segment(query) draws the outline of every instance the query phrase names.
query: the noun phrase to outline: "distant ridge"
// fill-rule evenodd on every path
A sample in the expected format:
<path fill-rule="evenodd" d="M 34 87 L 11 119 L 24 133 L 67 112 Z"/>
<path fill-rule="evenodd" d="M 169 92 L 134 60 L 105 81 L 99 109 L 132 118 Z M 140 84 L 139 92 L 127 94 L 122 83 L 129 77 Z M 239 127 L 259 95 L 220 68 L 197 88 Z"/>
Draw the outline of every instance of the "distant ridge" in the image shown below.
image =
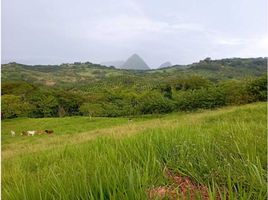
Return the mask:
<path fill-rule="evenodd" d="M 99 64 L 109 67 L 113 66 L 117 68 L 121 68 L 125 62 L 126 61 L 117 60 L 119 61 L 113 61 L 103 62 Z"/>
<path fill-rule="evenodd" d="M 99 81 L 114 84 L 118 81 L 128 80 L 130 78 L 142 80 L 141 73 L 146 75 L 146 81 L 153 80 L 156 78 L 161 78 L 164 73 L 168 80 L 171 80 L 173 76 L 190 75 L 198 75 L 206 77 L 213 81 L 216 80 L 223 80 L 246 77 L 247 76 L 260 76 L 267 73 L 267 57 L 260 57 L 258 58 L 229 58 L 214 60 L 206 59 L 187 65 L 172 65 L 172 66 L 160 69 L 148 70 L 142 70 L 138 73 L 131 70 L 126 71 L 126 70 L 117 69 L 89 62 L 85 62 L 65 63 L 58 65 L 29 65 L 12 62 L 6 64 L 2 64 L 1 77 L 2 82 L 22 81 L 52 86 L 52 82 L 57 86 L 61 85 L 72 86 L 68 84 L 74 84 L 78 87 Z"/>
<path fill-rule="evenodd" d="M 122 65 L 121 69 L 125 69 L 140 70 L 150 70 L 149 66 L 145 63 L 145 62 L 139 55 L 135 54 L 132 55 L 132 56 L 128 58 L 126 62 Z"/>
<path fill-rule="evenodd" d="M 157 68 L 164 68 L 172 66 L 171 62 L 166 62 L 162 64 Z"/>

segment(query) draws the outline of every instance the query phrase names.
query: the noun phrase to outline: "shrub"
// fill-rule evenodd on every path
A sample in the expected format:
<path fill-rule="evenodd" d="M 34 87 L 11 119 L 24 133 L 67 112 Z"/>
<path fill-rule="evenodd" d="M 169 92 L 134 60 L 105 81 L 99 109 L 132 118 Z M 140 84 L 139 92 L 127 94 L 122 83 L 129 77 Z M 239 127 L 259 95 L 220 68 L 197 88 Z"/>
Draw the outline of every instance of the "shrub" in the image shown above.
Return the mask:
<path fill-rule="evenodd" d="M 3 95 L 1 98 L 1 110 L 3 118 L 11 118 L 24 116 L 28 116 L 28 114 L 35 108 L 27 102 L 23 100 L 20 96 L 10 95 Z"/>
<path fill-rule="evenodd" d="M 221 84 L 220 83 L 220 88 L 221 88 L 225 95 L 226 103 L 228 105 L 237 105 L 244 104 L 248 103 L 252 101 L 251 97 L 248 93 L 246 89 L 246 81 L 236 80 L 229 80 L 231 81 L 227 81 Z"/>
<path fill-rule="evenodd" d="M 215 86 L 212 87 L 199 89 L 200 90 L 194 90 L 185 92 L 181 92 L 180 94 L 176 96 L 177 102 L 177 106 L 178 110 L 182 110 L 184 111 L 188 110 L 205 109 L 209 109 L 219 107 L 225 105 L 225 96 L 223 92 L 219 87 Z"/>
<path fill-rule="evenodd" d="M 175 90 L 179 91 L 180 90 L 187 90 L 200 89 L 204 87 L 209 87 L 212 83 L 207 79 L 200 76 L 189 76 L 191 77 L 184 78 L 179 80 L 174 84 Z"/>
<path fill-rule="evenodd" d="M 175 108 L 175 103 L 174 101 L 164 97 L 159 93 L 155 92 L 150 92 L 143 94 L 139 99 L 139 110 L 141 114 L 146 114 L 161 113 L 165 113 L 172 112 Z"/>
<path fill-rule="evenodd" d="M 247 85 L 246 89 L 248 93 L 251 97 L 252 98 L 251 101 L 266 101 L 267 99 L 267 75 L 260 77 L 256 79 L 251 80 Z"/>

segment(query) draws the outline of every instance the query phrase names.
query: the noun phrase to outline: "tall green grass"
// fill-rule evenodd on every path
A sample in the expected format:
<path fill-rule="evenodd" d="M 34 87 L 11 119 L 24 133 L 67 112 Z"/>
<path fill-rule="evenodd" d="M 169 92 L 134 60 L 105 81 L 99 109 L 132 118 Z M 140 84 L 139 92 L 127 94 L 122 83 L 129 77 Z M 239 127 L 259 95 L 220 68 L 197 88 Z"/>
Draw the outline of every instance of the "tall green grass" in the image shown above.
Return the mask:
<path fill-rule="evenodd" d="M 158 186 L 171 184 L 164 174 L 164 167 L 191 178 L 194 182 L 207 185 L 210 189 L 210 195 L 211 199 L 215 198 L 216 194 L 220 193 L 223 199 L 267 199 L 267 193 L 266 183 L 267 149 L 266 104 L 261 103 L 239 107 L 229 112 L 211 111 L 204 113 L 196 121 L 196 114 L 188 114 L 184 116 L 192 123 L 182 122 L 177 128 L 172 126 L 174 120 L 170 120 L 171 128 L 159 128 L 149 129 L 142 133 L 131 136 L 117 138 L 103 137 L 77 145 L 70 145 L 36 153 L 18 157 L 3 161 L 2 188 L 3 199 L 139 199 L 148 199 L 147 190 Z M 171 119 L 177 118 L 172 115 Z"/>
<path fill-rule="evenodd" d="M 128 122 L 128 118 L 103 118 L 99 117 L 99 118 L 92 117 L 92 118 L 88 117 L 74 116 L 75 117 L 53 118 L 25 118 L 7 119 L 3 121 L 2 126 L 2 135 L 10 135 L 10 129 L 19 132 L 27 130 L 39 130 L 52 129 L 59 134 L 70 134 L 97 129 L 98 128 L 104 128 L 122 124 Z"/>

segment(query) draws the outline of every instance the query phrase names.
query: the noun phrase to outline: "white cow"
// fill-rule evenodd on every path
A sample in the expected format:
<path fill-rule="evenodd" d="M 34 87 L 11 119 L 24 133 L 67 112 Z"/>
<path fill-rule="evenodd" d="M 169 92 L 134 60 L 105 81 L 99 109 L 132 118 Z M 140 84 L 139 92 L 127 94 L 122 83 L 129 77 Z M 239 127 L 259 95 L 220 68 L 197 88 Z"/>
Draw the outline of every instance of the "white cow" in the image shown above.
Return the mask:
<path fill-rule="evenodd" d="M 10 132 L 12 137 L 14 137 L 16 133 L 14 132 L 16 131 L 11 130 L 11 132 Z"/>
<path fill-rule="evenodd" d="M 27 131 L 27 135 L 30 136 L 34 136 L 36 133 L 36 131 L 32 130 L 34 131 Z"/>

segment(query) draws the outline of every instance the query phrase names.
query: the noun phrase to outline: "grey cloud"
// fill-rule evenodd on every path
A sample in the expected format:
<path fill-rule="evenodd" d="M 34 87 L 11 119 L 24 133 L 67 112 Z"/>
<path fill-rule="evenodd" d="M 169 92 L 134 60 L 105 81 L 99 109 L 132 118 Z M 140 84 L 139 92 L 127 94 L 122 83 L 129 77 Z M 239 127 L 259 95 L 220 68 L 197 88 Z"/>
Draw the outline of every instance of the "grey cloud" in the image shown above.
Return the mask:
<path fill-rule="evenodd" d="M 2 0 L 2 62 L 16 61 L 31 64 L 52 64 L 65 62 L 82 61 L 100 62 L 112 60 L 124 60 L 132 54 L 138 52 L 152 68 L 166 61 L 170 61 L 175 64 L 184 64 L 193 62 L 208 56 L 215 58 L 242 56 L 267 56 L 268 52 L 267 47 L 267 2 L 263 0 L 228 0 L 224 1 L 206 0 L 202 1 L 192 0 L 172 0 L 168 1 L 152 0 L 106 0 L 102 1 L 92 0 L 29 0 L 25 1 L 17 0 Z"/>

